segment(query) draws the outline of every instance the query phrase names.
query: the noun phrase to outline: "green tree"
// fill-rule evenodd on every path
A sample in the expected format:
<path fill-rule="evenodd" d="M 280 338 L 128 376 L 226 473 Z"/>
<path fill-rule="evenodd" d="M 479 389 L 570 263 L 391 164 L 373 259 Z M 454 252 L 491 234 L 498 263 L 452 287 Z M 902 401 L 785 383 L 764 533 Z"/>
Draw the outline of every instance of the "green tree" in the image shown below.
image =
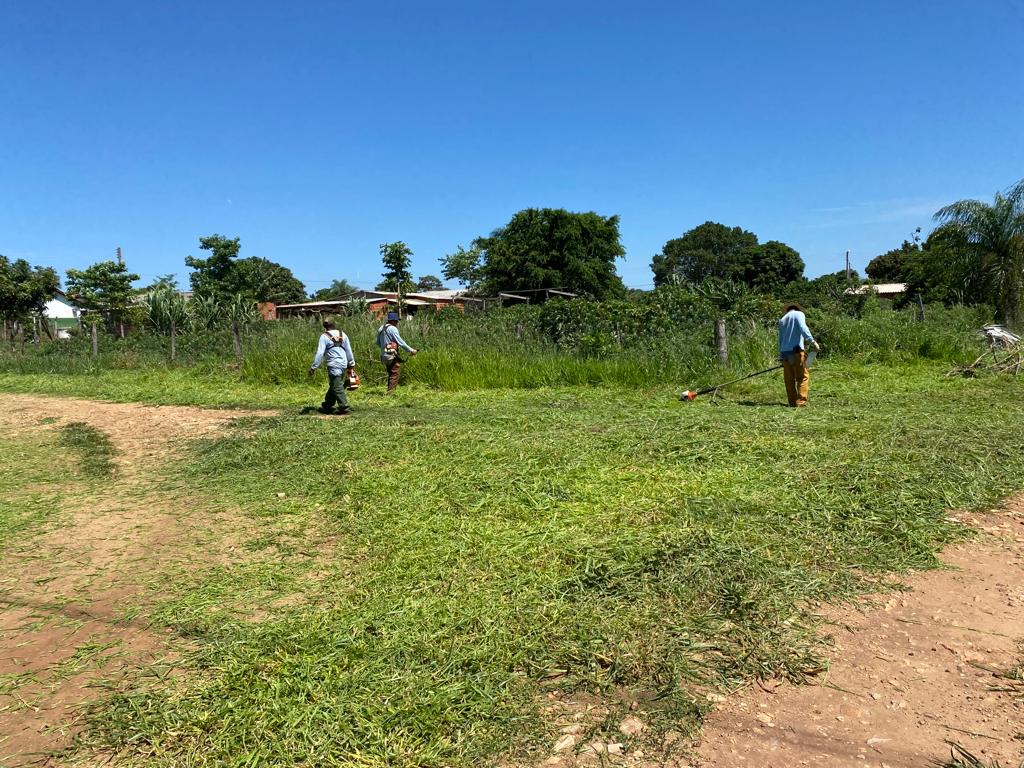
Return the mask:
<path fill-rule="evenodd" d="M 197 296 L 214 296 L 225 301 L 230 299 L 232 292 L 231 274 L 240 250 L 240 238 L 230 239 L 218 234 L 199 238 L 201 250 L 210 251 L 211 255 L 205 259 L 196 258 L 190 255 L 185 258 L 185 264 L 194 270 L 190 277 L 191 288 Z"/>
<path fill-rule="evenodd" d="M 139 279 L 139 275 L 129 272 L 125 264 L 117 261 L 108 260 L 95 263 L 83 270 L 69 269 L 67 273 L 67 296 L 84 310 L 104 316 L 109 328 L 117 327 L 122 338 L 124 337 L 124 317 L 135 296 L 131 283 Z"/>
<path fill-rule="evenodd" d="M 299 303 L 306 299 L 305 285 L 292 274 L 291 270 L 277 263 L 261 257 L 249 257 L 233 262 L 224 284 L 231 295 L 241 295 L 255 302 L 273 302 L 277 304 Z"/>
<path fill-rule="evenodd" d="M 661 252 L 653 258 L 651 265 L 656 287 L 677 281 L 698 283 L 708 278 L 716 278 L 729 280 L 737 278 L 738 265 L 744 252 L 749 256 L 759 244 L 756 235 L 739 227 L 728 227 L 719 223 L 708 221 L 686 232 L 683 236 L 667 241 Z"/>
<path fill-rule="evenodd" d="M 23 259 L 12 261 L 0 254 L 0 316 L 4 323 L 5 333 L 8 322 L 13 326 L 23 324 L 28 317 L 35 315 L 41 318 L 45 315 L 45 304 L 54 298 L 59 288 L 59 278 L 55 270 L 49 267 L 33 267 Z"/>
<path fill-rule="evenodd" d="M 455 280 L 473 292 L 478 288 L 484 276 L 483 271 L 483 254 L 478 244 L 472 244 L 470 248 L 466 249 L 459 245 L 454 253 L 446 255 L 440 259 L 443 277 L 448 280 Z"/>
<path fill-rule="evenodd" d="M 423 275 L 416 282 L 416 291 L 430 291 L 443 290 L 444 286 L 442 280 L 438 277 L 434 275 Z"/>
<path fill-rule="evenodd" d="M 600 300 L 622 296 L 626 290 L 615 269 L 615 261 L 626 253 L 620 242 L 619 216 L 605 217 L 593 212 L 580 213 L 559 209 L 529 209 L 517 212 L 507 224 L 487 237 L 478 238 L 473 242 L 481 257 L 476 266 L 470 262 L 471 252 L 462 251 L 460 269 L 465 275 L 477 275 L 476 290 L 488 293 L 546 288 L 560 288 Z M 451 272 L 447 263 L 445 271 L 446 278 Z"/>
<path fill-rule="evenodd" d="M 804 262 L 797 251 L 784 243 L 773 240 L 753 247 L 744 249 L 737 254 L 732 278 L 743 283 L 753 290 L 768 293 L 776 293 L 790 282 L 803 278 Z"/>
<path fill-rule="evenodd" d="M 1015 326 L 1021 321 L 1022 282 L 1024 278 L 1024 180 L 1020 180 L 1005 195 L 997 192 L 991 204 L 976 200 L 960 200 L 939 210 L 934 216 L 947 242 L 957 245 L 971 255 L 975 269 L 987 280 L 991 302 L 995 305 L 998 317 L 1002 322 Z"/>
<path fill-rule="evenodd" d="M 916 257 L 921 251 L 921 246 L 917 243 L 904 240 L 901 246 L 873 258 L 868 264 L 865 271 L 869 278 L 877 282 L 902 282 L 906 281 L 911 264 Z"/>
<path fill-rule="evenodd" d="M 382 262 L 385 270 L 382 274 L 382 280 L 376 288 L 383 291 L 392 291 L 398 293 L 398 311 L 400 316 L 403 310 L 402 295 L 415 290 L 415 286 L 410 270 L 412 251 L 404 242 L 398 241 L 393 243 L 385 243 L 380 245 L 379 250 Z"/>
<path fill-rule="evenodd" d="M 330 286 L 318 290 L 312 294 L 311 298 L 317 301 L 327 301 L 352 294 L 359 290 L 357 287 L 345 279 L 337 279 L 332 282 Z"/>

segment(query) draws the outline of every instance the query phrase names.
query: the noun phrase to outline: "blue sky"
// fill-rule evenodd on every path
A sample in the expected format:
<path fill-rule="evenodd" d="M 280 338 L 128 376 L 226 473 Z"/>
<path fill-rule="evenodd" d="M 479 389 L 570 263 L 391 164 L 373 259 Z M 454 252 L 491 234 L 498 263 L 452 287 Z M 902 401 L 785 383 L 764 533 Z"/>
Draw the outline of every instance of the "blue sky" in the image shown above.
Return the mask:
<path fill-rule="evenodd" d="M 935 208 L 960 197 L 986 198 L 1024 176 L 1024 0 L 689 2 L 391 2 L 72 2 L 0 0 L 0 253 L 65 270 L 110 257 L 119 244 L 131 268 L 146 277 L 173 272 L 187 283 L 183 258 L 197 251 L 197 237 L 215 232 L 242 238 L 242 256 L 263 256 L 287 264 L 312 291 L 341 276 L 368 287 L 379 279 L 378 244 L 403 239 L 414 249 L 414 273 L 439 273 L 438 257 L 503 224 L 522 207 L 549 206 L 619 215 L 627 255 L 618 268 L 628 286 L 650 286 L 649 260 L 667 240 L 710 218 L 799 249 L 811 276 L 840 268 L 847 247 L 857 268 L 929 222 Z"/>

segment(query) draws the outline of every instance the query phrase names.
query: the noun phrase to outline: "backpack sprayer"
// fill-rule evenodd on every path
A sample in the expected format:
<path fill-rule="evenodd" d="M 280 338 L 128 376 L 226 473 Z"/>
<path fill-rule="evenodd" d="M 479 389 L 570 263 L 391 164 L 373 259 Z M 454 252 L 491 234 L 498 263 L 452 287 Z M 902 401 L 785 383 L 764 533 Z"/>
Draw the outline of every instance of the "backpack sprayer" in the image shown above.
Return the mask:
<path fill-rule="evenodd" d="M 680 400 L 688 402 L 695 400 L 697 396 L 713 393 L 717 394 L 719 390 L 727 386 L 777 370 L 781 369 L 784 365 L 780 364 L 774 366 L 708 387 L 697 390 L 685 390 L 680 396 Z M 808 368 L 813 364 L 817 354 L 816 350 L 812 350 L 807 356 L 804 366 Z"/>

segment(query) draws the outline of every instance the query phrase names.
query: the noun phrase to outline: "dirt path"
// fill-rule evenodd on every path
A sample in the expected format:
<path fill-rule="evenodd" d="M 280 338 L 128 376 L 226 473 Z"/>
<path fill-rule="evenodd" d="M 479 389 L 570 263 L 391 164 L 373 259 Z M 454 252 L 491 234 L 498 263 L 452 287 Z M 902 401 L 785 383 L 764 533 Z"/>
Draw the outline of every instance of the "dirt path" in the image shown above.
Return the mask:
<path fill-rule="evenodd" d="M 0 580 L 0 766 L 50 765 L 46 754 L 66 744 L 73 733 L 78 706 L 103 692 L 94 686 L 171 652 L 163 635 L 150 629 L 143 618 L 129 618 L 128 607 L 135 607 L 156 564 L 193 559 L 209 545 L 212 521 L 202 513 L 202 499 L 168 501 L 150 487 L 165 462 L 173 461 L 183 442 L 217 432 L 249 412 L 149 406 L 2 394 L 0 398 L 0 428 L 5 434 L 28 435 L 78 420 L 107 433 L 116 448 L 117 473 L 100 494 L 86 494 L 62 503 L 58 518 L 39 533 L 6 549 Z M 62 467 L 54 466 L 54 484 L 61 482 Z"/>
<path fill-rule="evenodd" d="M 795 766 L 901 768 L 926 768 L 951 757 L 947 741 L 960 744 L 983 761 L 999 761 L 1004 768 L 1016 768 L 1024 759 L 1024 681 L 1001 678 L 997 672 L 1021 667 L 1024 636 L 1024 500 L 1018 499 L 997 514 L 965 517 L 964 522 L 985 532 L 979 539 L 947 549 L 942 558 L 956 570 L 933 571 L 910 578 L 911 591 L 880 599 L 878 606 L 833 613 L 835 645 L 829 673 L 815 685 L 779 688 L 770 694 L 754 687 L 724 701 L 706 722 L 695 765 L 701 768 L 789 768 Z"/>

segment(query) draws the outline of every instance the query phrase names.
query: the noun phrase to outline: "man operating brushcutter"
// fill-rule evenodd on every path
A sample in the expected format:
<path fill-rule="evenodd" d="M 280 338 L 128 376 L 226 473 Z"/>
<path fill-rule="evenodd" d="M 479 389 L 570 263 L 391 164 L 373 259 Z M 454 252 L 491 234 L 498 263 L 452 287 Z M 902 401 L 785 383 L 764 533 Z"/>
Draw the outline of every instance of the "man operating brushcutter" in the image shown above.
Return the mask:
<path fill-rule="evenodd" d="M 778 322 L 778 336 L 779 356 L 782 363 L 789 407 L 806 407 L 809 385 L 809 375 L 805 342 L 809 342 L 816 351 L 821 348 L 814 339 L 807 325 L 803 308 L 799 303 L 790 302 L 784 305 L 784 315 Z"/>
<path fill-rule="evenodd" d="M 349 339 L 346 334 L 337 329 L 334 321 L 326 320 L 323 324 L 324 331 L 320 336 L 315 356 L 309 371 L 310 376 L 314 375 L 322 361 L 326 360 L 326 365 L 329 383 L 319 412 L 326 414 L 334 413 L 334 405 L 338 406 L 337 414 L 344 415 L 351 413 L 346 394 L 346 381 L 353 377 L 356 363 Z"/>
<path fill-rule="evenodd" d="M 399 349 L 407 350 L 414 357 L 418 351 L 405 342 L 399 333 L 397 326 L 399 319 L 397 312 L 388 312 L 387 317 L 387 322 L 378 329 L 377 336 L 377 343 L 381 351 L 381 360 L 387 371 L 387 389 L 389 393 L 395 390 L 398 384 L 402 360 Z"/>

